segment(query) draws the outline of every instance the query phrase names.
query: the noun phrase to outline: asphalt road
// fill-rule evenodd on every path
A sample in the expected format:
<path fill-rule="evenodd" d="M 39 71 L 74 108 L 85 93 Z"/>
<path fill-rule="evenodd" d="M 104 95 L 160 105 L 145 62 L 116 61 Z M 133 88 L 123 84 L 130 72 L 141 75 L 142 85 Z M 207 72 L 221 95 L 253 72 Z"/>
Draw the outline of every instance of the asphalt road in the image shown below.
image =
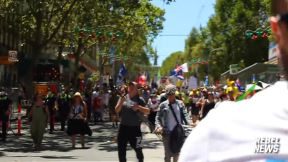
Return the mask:
<path fill-rule="evenodd" d="M 96 125 L 91 125 L 91 129 L 93 130 L 93 135 L 90 137 L 86 136 L 86 148 L 82 149 L 79 140 L 75 149 L 71 149 L 71 144 L 70 137 L 65 134 L 67 133 L 59 131 L 59 126 L 57 126 L 54 134 L 45 133 L 42 149 L 36 152 L 32 146 L 32 140 L 29 133 L 29 125 L 25 124 L 23 131 L 24 135 L 20 136 L 14 136 L 10 130 L 6 143 L 0 142 L 0 162 L 21 162 L 42 161 L 40 162 L 49 161 L 87 161 L 110 162 L 118 161 L 117 145 L 115 142 L 117 133 L 117 129 L 111 127 L 111 123 L 103 123 Z M 164 154 L 162 142 L 153 134 L 149 133 L 143 133 L 144 140 L 143 145 L 144 157 L 146 162 L 160 162 L 164 161 Z M 128 145 L 127 160 L 130 161 L 137 161 L 136 156 L 133 150 Z M 148 129 L 144 127 L 144 132 Z"/>

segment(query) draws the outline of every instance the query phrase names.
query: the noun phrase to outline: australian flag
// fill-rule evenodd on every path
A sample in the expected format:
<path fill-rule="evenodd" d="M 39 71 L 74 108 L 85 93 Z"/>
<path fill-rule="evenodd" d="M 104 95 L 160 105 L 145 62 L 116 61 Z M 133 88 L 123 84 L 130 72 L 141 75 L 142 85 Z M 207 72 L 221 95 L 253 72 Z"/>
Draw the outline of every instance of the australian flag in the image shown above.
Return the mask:
<path fill-rule="evenodd" d="M 174 76 L 181 80 L 184 80 L 183 70 L 182 70 L 181 66 L 176 67 L 174 70 L 173 69 L 170 73 L 170 76 Z"/>

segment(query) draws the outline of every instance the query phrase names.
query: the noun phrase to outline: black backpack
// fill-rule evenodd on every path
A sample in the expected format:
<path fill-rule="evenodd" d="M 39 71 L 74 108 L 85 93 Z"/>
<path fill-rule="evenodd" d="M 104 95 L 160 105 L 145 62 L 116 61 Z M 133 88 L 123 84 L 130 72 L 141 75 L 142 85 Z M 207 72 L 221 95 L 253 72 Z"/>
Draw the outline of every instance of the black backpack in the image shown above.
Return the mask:
<path fill-rule="evenodd" d="M 184 129 L 181 124 L 178 120 L 174 111 L 171 104 L 169 104 L 169 106 L 177 123 L 177 124 L 173 129 L 170 134 L 170 140 L 169 138 L 170 144 L 170 151 L 175 154 L 175 153 L 179 153 L 185 141 L 185 133 Z M 181 114 L 180 116 L 182 116 Z"/>

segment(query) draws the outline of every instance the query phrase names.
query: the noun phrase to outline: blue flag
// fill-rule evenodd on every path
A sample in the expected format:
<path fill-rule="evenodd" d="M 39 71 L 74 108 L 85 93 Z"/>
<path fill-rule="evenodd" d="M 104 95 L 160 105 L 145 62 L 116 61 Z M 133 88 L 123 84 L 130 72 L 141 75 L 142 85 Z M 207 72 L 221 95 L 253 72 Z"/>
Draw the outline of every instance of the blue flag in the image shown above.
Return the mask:
<path fill-rule="evenodd" d="M 123 63 L 120 68 L 119 71 L 118 77 L 119 76 L 124 77 L 126 75 L 127 71 L 127 70 L 124 63 Z"/>
<path fill-rule="evenodd" d="M 124 84 L 124 80 L 125 76 L 127 73 L 128 72 L 126 68 L 124 62 L 120 67 L 117 79 L 117 85 L 121 85 Z"/>

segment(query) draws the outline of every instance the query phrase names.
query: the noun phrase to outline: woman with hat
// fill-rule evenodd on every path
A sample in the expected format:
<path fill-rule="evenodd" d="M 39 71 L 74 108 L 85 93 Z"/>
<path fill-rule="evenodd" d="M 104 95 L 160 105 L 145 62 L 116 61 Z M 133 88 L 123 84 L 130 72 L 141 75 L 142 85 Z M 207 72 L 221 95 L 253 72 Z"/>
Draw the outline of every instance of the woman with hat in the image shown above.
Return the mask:
<path fill-rule="evenodd" d="M 79 92 L 76 92 L 73 97 L 73 99 L 69 117 L 67 132 L 68 135 L 72 137 L 72 148 L 75 148 L 75 139 L 77 134 L 80 134 L 81 136 L 81 140 L 82 148 L 86 147 L 85 146 L 84 141 L 84 135 L 87 134 L 90 136 L 92 135 L 92 132 L 88 125 L 87 121 L 87 106 Z"/>

